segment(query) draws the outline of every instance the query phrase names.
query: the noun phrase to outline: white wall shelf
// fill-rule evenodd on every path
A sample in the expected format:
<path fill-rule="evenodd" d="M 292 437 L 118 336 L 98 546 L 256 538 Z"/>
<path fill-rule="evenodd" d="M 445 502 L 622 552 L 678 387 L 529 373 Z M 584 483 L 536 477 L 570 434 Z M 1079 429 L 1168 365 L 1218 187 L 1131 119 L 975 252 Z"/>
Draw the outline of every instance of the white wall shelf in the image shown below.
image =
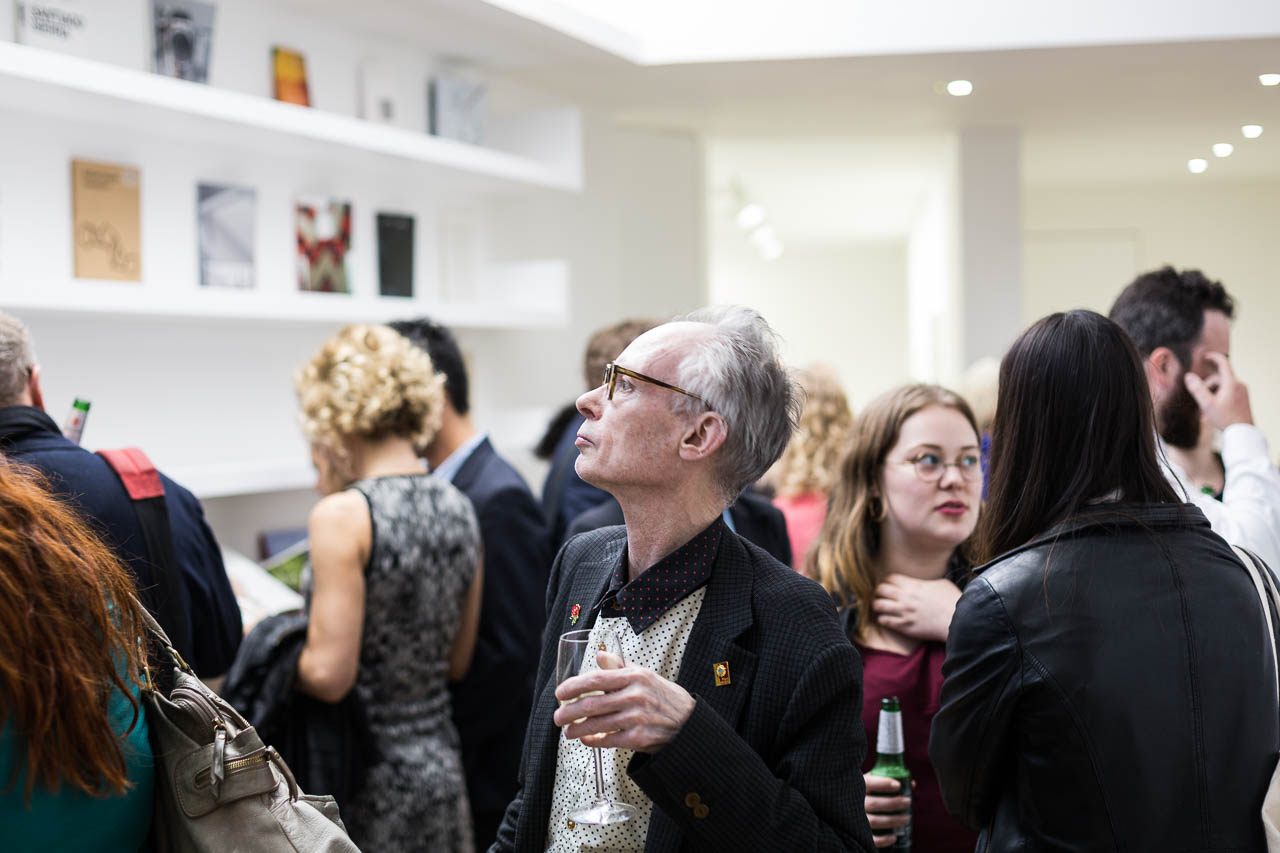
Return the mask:
<path fill-rule="evenodd" d="M 581 189 L 581 164 L 572 160 L 552 163 L 257 96 L 192 83 L 93 60 L 0 41 L 0 107 L 74 121 L 130 128 L 135 133 L 203 144 L 212 143 L 252 151 L 288 149 L 291 156 L 322 162 L 348 162 L 355 157 L 400 174 L 404 179 L 418 177 L 472 194 L 506 194 L 542 189 L 577 191 Z M 559 111 L 571 134 L 576 130 L 576 110 Z"/>

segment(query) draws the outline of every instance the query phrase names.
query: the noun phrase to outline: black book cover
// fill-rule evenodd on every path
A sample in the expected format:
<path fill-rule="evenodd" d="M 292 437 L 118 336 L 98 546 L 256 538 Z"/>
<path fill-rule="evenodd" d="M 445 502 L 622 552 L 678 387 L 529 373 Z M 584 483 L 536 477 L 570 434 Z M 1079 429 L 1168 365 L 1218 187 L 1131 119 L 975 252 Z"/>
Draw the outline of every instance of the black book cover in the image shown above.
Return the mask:
<path fill-rule="evenodd" d="M 377 218 L 379 280 L 381 296 L 413 297 L 414 234 L 414 217 L 405 215 L 378 213 Z"/>

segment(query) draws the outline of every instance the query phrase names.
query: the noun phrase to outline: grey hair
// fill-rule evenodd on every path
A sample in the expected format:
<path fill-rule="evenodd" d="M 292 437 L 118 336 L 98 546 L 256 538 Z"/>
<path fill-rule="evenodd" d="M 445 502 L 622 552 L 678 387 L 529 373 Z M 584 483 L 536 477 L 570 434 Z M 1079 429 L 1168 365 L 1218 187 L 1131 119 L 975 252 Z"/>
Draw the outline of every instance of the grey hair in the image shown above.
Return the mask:
<path fill-rule="evenodd" d="M 32 367 L 37 363 L 33 341 L 28 330 L 21 320 L 8 314 L 0 312 L 0 405 L 15 405 L 26 386 Z"/>
<path fill-rule="evenodd" d="M 674 322 L 692 322 L 711 326 L 712 336 L 697 343 L 679 364 L 677 385 L 704 398 L 709 406 L 726 420 L 727 436 L 720 453 L 719 480 L 724 496 L 731 502 L 749 485 L 759 479 L 784 451 L 796 427 L 803 404 L 803 392 L 783 364 L 778 354 L 777 335 L 757 311 L 740 306 L 705 308 L 677 318 Z M 701 402 L 684 395 L 673 395 L 676 411 L 693 414 L 704 412 Z"/>

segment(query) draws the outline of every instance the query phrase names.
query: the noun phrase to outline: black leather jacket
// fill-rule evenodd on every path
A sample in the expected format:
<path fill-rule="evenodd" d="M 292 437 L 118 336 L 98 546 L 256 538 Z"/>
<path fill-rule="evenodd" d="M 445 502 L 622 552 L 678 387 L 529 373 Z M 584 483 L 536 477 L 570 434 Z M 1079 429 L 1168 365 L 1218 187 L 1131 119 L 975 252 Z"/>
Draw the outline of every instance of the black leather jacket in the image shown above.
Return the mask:
<path fill-rule="evenodd" d="M 962 595 L 950 628 L 940 709 L 933 723 L 930 751 L 949 811 L 981 834 L 977 851 L 1264 851 L 1259 811 L 1280 747 L 1275 670 L 1260 601 L 1248 573 L 1192 505 L 1111 506 L 1058 528 L 984 566 Z"/>

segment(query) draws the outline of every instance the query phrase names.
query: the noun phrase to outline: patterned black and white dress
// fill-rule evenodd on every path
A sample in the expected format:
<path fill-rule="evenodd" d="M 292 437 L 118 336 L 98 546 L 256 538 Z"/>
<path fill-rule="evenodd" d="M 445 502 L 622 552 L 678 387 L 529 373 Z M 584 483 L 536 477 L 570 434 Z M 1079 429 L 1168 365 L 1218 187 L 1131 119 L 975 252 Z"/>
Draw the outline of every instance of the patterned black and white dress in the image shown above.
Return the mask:
<path fill-rule="evenodd" d="M 426 473 L 365 479 L 352 485 L 367 498 L 371 513 L 373 537 L 366 577 L 365 613 L 355 691 L 368 725 L 369 763 L 342 817 L 354 842 L 363 850 L 389 853 L 473 851 L 472 831 L 457 732 L 452 722 L 447 681 L 448 658 L 467 591 L 475 575 L 479 550 L 478 526 L 472 506 L 462 493 L 447 483 Z"/>

